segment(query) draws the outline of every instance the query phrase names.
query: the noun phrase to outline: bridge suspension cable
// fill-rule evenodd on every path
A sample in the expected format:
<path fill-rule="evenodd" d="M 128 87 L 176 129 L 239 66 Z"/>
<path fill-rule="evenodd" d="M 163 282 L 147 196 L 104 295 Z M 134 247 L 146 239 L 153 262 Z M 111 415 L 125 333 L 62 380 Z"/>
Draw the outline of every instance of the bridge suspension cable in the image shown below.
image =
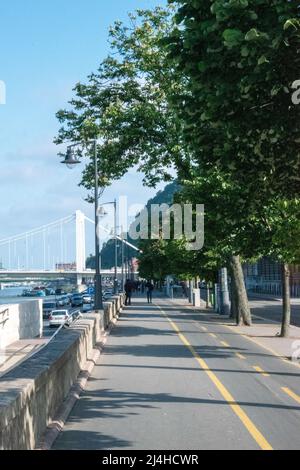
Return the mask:
<path fill-rule="evenodd" d="M 0 246 L 8 244 L 10 242 L 14 242 L 19 241 L 25 239 L 26 241 L 26 237 L 34 236 L 44 232 L 44 231 L 58 227 L 59 227 L 63 224 L 69 223 L 75 220 L 75 215 L 72 215 L 67 217 L 57 220 L 53 222 L 31 230 L 18 235 L 9 237 L 4 239 L 0 239 Z"/>
<path fill-rule="evenodd" d="M 113 235 L 113 238 L 117 237 L 116 238 L 120 241 L 121 241 L 126 245 L 131 248 L 140 253 L 142 253 L 142 252 L 139 248 L 134 245 L 130 243 L 125 239 L 117 235 Z M 108 234 L 112 236 L 112 232 L 105 227 L 100 224 L 99 223 L 99 227 Z M 89 222 L 94 225 L 95 225 L 95 221 L 85 216 L 85 220 Z"/>
<path fill-rule="evenodd" d="M 0 247 L 1 251 L 0 266 L 3 269 L 9 270 L 13 267 L 19 269 L 28 269 L 34 266 L 43 266 L 44 271 L 51 267 L 55 267 L 60 263 L 64 262 L 67 251 L 70 251 L 70 244 L 66 239 L 66 232 L 65 227 L 76 219 L 76 215 L 73 214 L 33 229 L 13 236 L 0 239 Z M 75 255 L 71 261 L 71 264 L 75 260 Z M 54 245 L 55 248 L 51 250 Z"/>

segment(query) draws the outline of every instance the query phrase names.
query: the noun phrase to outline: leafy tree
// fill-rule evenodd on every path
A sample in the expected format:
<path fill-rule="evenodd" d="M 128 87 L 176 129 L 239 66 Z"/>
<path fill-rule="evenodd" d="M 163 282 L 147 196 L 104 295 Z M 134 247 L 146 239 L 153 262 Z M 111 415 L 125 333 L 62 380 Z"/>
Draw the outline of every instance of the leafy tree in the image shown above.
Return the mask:
<path fill-rule="evenodd" d="M 115 265 L 115 243 L 114 239 L 109 239 L 103 246 L 101 252 L 101 263 L 102 269 L 112 269 Z M 137 257 L 137 251 L 132 248 L 128 246 L 126 248 L 124 245 L 124 260 L 131 260 Z M 87 258 L 86 265 L 88 269 L 95 269 L 95 255 L 91 255 Z M 119 268 L 122 265 L 122 258 L 121 241 L 118 241 L 118 257 L 117 259 Z M 137 242 L 130 239 L 129 235 L 127 235 L 127 241 L 135 246 Z"/>
<path fill-rule="evenodd" d="M 186 30 L 175 29 L 172 10 L 158 8 L 152 11 L 138 11 L 135 15 L 131 15 L 132 27 L 128 28 L 117 22 L 111 31 L 112 53 L 101 65 L 97 73 L 90 76 L 87 84 L 77 84 L 75 88 L 76 97 L 71 103 L 72 110 L 59 111 L 58 118 L 63 125 L 55 142 L 71 141 L 84 143 L 98 135 L 102 140 L 98 147 L 101 182 L 104 187 L 113 179 L 123 176 L 131 166 L 135 166 L 144 173 L 147 184 L 154 185 L 160 180 L 170 180 L 174 168 L 180 180 L 192 181 L 195 175 L 205 174 L 215 167 L 221 175 L 230 175 L 230 182 L 236 177 L 235 185 L 240 191 L 239 198 L 243 207 L 251 198 L 255 201 L 250 207 L 260 211 L 262 199 L 268 201 L 274 194 L 270 173 L 276 181 L 278 170 L 267 171 L 262 162 L 254 168 L 252 160 L 247 157 L 249 150 L 254 148 L 255 162 L 261 158 L 260 142 L 265 151 L 264 143 L 271 134 L 273 140 L 272 152 L 276 147 L 278 121 L 273 129 L 260 141 L 248 121 L 249 106 L 236 108 L 240 96 L 230 101 L 231 93 L 229 76 L 234 67 L 229 60 L 236 54 L 238 40 L 242 36 L 227 30 L 222 39 L 227 62 L 216 55 L 210 65 L 214 80 L 211 89 L 208 84 L 209 73 L 203 82 L 198 81 L 200 71 L 202 80 L 205 75 L 205 66 L 190 61 L 191 71 L 187 61 L 180 62 L 179 70 L 169 63 L 168 50 L 162 47 L 162 39 L 169 35 L 174 57 L 180 50 L 178 45 L 184 44 L 186 55 L 190 55 L 189 42 L 181 42 L 181 35 Z M 208 266 L 217 265 L 216 256 L 220 258 L 233 246 L 239 281 L 243 285 L 239 255 L 248 243 L 248 248 L 253 245 L 249 237 L 250 230 L 244 223 L 244 229 L 233 239 L 229 240 L 228 236 L 210 245 L 207 258 Z M 83 175 L 82 184 L 89 190 L 93 185 L 93 164 L 89 163 Z M 227 64 L 229 70 L 224 90 L 221 86 L 220 71 Z M 257 130 L 264 119 L 263 107 L 259 105 L 257 115 Z M 260 167 L 259 178 L 263 183 L 257 187 L 251 177 Z M 214 211 L 221 219 L 224 204 L 214 206 Z M 229 2 L 228 10 L 230 14 L 232 4 L 236 3 L 236 15 L 240 14 L 239 2 Z M 196 15 L 204 32 L 210 25 Z M 251 221 L 257 224 L 259 219 L 253 212 Z M 210 18 L 213 37 L 215 18 Z M 246 172 L 241 170 L 242 165 L 237 165 L 236 161 L 245 164 Z M 193 2 L 195 8 L 204 2 Z M 220 2 L 214 2 L 216 8 L 222 6 Z M 207 262 L 199 255 L 204 267 Z M 245 120 L 241 119 L 241 111 L 244 111 Z M 207 43 L 202 42 L 208 46 L 211 38 L 206 38 Z M 237 219 L 228 218 L 235 224 Z M 286 31 L 291 29 L 287 22 Z M 280 166 L 285 168 L 284 159 Z M 256 198 L 252 197 L 254 187 Z M 242 242 L 242 247 L 238 247 L 238 242 Z M 203 103 L 206 107 L 200 110 Z M 84 155 L 83 149 L 79 154 Z M 210 14 L 206 7 L 206 14 Z"/>
<path fill-rule="evenodd" d="M 242 322 L 247 325 L 251 325 L 251 316 L 245 284 L 241 261 L 257 256 L 260 245 L 253 243 L 253 233 L 251 205 L 244 203 L 243 194 L 243 189 L 230 180 L 230 175 L 225 175 L 218 171 L 210 170 L 200 176 L 195 175 L 192 181 L 184 181 L 181 199 L 195 204 L 200 200 L 205 200 L 205 249 L 197 256 L 198 262 L 208 269 L 212 267 L 219 269 L 226 264 L 230 270 L 233 290 L 232 296 L 235 300 L 233 314 L 238 324 Z"/>
<path fill-rule="evenodd" d="M 172 98 L 172 103 L 180 120 L 185 123 L 183 133 L 186 145 L 194 157 L 193 163 L 198 165 L 198 174 L 208 168 L 230 175 L 230 180 L 235 182 L 239 188 L 242 205 L 250 204 L 246 241 L 250 242 L 251 227 L 259 227 L 261 246 L 256 245 L 256 252 L 273 252 L 274 233 L 282 232 L 279 227 L 293 225 L 293 214 L 282 213 L 270 222 L 269 215 L 281 201 L 289 205 L 294 199 L 299 200 L 300 194 L 299 109 L 291 103 L 291 85 L 298 76 L 299 62 L 300 27 L 298 1 L 275 0 L 271 2 L 263 0 L 228 1 L 180 0 L 171 2 L 179 6 L 176 16 L 177 26 L 165 41 L 170 53 L 171 64 L 186 77 L 185 92 Z M 288 284 L 287 261 L 295 258 L 295 244 L 287 253 L 284 233 L 277 248 L 277 256 L 284 260 L 284 285 Z M 285 288 L 283 324 L 289 315 L 289 298 Z M 283 326 L 282 335 L 287 334 L 287 328 Z"/>
<path fill-rule="evenodd" d="M 170 273 L 169 268 L 168 258 L 165 250 L 166 242 L 162 240 L 144 240 L 140 242 L 142 253 L 139 257 L 139 272 L 141 277 L 147 279 L 152 279 L 157 281 L 161 281 Z"/>
<path fill-rule="evenodd" d="M 189 169 L 189 155 L 185 153 L 184 148 L 181 144 L 180 122 L 171 111 L 166 99 L 166 93 L 181 88 L 181 82 L 176 80 L 173 72 L 167 65 L 167 53 L 160 47 L 160 41 L 172 30 L 173 24 L 172 9 L 158 8 L 152 10 L 139 10 L 134 14 L 130 14 L 131 27 L 126 26 L 120 22 L 116 22 L 110 32 L 111 55 L 102 62 L 97 72 L 89 76 L 87 84 L 78 83 L 74 89 L 76 97 L 70 103 L 72 109 L 59 111 L 56 116 L 62 125 L 55 142 L 61 144 L 68 141 L 83 143 L 98 136 L 102 142 L 98 147 L 99 167 L 107 179 L 104 184 L 121 177 L 131 168 L 136 166 L 137 170 L 145 174 L 145 182 L 152 187 L 159 181 L 173 181 L 174 168 L 178 173 L 187 176 Z M 90 190 L 93 183 L 93 164 L 91 160 L 84 171 L 81 184 Z M 84 150 L 78 150 L 79 155 L 84 157 Z"/>
<path fill-rule="evenodd" d="M 276 200 L 273 205 L 268 207 L 266 213 L 267 226 L 272 240 L 272 247 L 270 254 L 282 263 L 283 306 L 283 313 L 281 333 L 281 337 L 287 337 L 289 334 L 290 319 L 291 315 L 290 296 L 290 275 L 289 264 L 300 264 L 300 203 L 299 199 L 295 198 L 290 200 Z"/>
<path fill-rule="evenodd" d="M 178 25 L 165 41 L 168 45 L 172 66 L 176 66 L 187 78 L 185 93 L 175 95 L 173 102 L 177 107 L 178 116 L 185 122 L 186 143 L 198 156 L 199 164 L 231 173 L 261 203 L 262 199 L 280 195 L 284 198 L 300 196 L 300 159 L 299 142 L 300 118 L 299 107 L 291 105 L 291 85 L 298 76 L 300 61 L 299 52 L 300 38 L 299 1 L 272 0 L 271 5 L 269 0 L 250 0 L 240 1 L 170 0 L 179 6 L 176 18 Z"/>
<path fill-rule="evenodd" d="M 76 99 L 71 102 L 72 111 L 65 110 L 58 112 L 58 119 L 64 124 L 55 142 L 61 143 L 67 140 L 83 142 L 96 135 L 102 136 L 102 143 L 99 147 L 99 166 L 109 180 L 123 176 L 129 168 L 135 165 L 145 173 L 145 182 L 149 185 L 154 185 L 159 180 L 169 180 L 172 176 L 172 168 L 174 168 L 180 180 L 192 179 L 192 153 L 186 150 L 182 135 L 182 121 L 171 106 L 173 97 L 182 94 L 185 87 L 185 80 L 181 73 L 177 74 L 169 64 L 167 51 L 162 46 L 162 39 L 171 32 L 175 24 L 172 10 L 158 8 L 152 11 L 139 11 L 131 17 L 133 27 L 129 28 L 118 22 L 111 30 L 110 36 L 113 54 L 102 63 L 97 73 L 90 76 L 87 85 L 79 84 L 75 87 Z M 93 173 L 91 163 L 84 172 L 82 183 L 89 189 L 93 182 Z M 189 263 L 191 273 L 206 269 L 205 260 L 201 257 L 200 267 L 194 267 Z M 213 251 L 210 251 L 209 263 L 211 267 Z M 184 253 L 185 259 L 190 259 L 189 253 Z M 200 261 L 195 257 L 195 264 Z M 183 256 L 180 264 L 183 266 Z"/>

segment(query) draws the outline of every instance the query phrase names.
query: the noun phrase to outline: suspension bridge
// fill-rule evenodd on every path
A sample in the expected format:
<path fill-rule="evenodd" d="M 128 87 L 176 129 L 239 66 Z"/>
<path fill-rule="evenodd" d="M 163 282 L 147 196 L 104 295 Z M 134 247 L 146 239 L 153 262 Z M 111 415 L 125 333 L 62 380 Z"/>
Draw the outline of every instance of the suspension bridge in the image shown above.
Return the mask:
<path fill-rule="evenodd" d="M 94 237 L 95 227 L 95 222 L 78 209 L 74 214 L 11 237 L 0 239 L 0 282 L 17 282 L 38 280 L 43 281 L 58 279 L 67 279 L 81 285 L 82 279 L 93 279 L 95 271 L 86 268 L 87 250 L 86 237 L 88 224 L 93 226 L 92 238 Z M 139 251 L 125 239 L 106 227 L 99 225 L 97 232 L 99 237 L 116 238 L 127 245 Z M 101 271 L 105 274 L 111 274 L 111 271 Z"/>

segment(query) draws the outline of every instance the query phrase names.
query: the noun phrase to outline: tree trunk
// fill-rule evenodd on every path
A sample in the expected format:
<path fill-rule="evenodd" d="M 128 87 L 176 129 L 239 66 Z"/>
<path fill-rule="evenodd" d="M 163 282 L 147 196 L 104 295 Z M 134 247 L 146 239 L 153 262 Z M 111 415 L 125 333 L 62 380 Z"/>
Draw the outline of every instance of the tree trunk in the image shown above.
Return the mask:
<path fill-rule="evenodd" d="M 235 293 L 234 288 L 233 277 L 231 272 L 231 268 L 229 268 L 230 274 L 230 312 L 230 319 L 234 319 L 236 315 L 235 314 L 236 310 L 235 299 Z"/>
<path fill-rule="evenodd" d="M 283 307 L 283 315 L 282 320 L 281 337 L 285 338 L 289 337 L 290 326 L 291 314 L 291 310 L 290 287 L 290 272 L 288 264 L 284 263 L 282 267 L 282 273 Z"/>
<path fill-rule="evenodd" d="M 237 320 L 237 325 L 242 323 L 247 326 L 251 326 L 252 324 L 251 311 L 249 305 L 242 266 L 239 256 L 232 256 L 230 259 L 230 265 L 232 276 L 232 282 L 234 286 L 233 288 L 235 293 L 234 297 L 235 309 L 235 316 Z"/>

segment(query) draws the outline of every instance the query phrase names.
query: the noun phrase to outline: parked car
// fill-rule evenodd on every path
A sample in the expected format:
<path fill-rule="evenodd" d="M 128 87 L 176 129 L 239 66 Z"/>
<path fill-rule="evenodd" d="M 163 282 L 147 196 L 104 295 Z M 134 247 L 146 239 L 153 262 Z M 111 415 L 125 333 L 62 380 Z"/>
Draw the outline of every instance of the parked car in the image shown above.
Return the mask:
<path fill-rule="evenodd" d="M 35 291 L 35 293 L 34 297 L 40 297 L 38 298 L 45 297 L 46 297 L 46 294 L 44 290 L 39 290 Z"/>
<path fill-rule="evenodd" d="M 73 296 L 72 294 L 71 303 L 72 307 L 81 307 L 83 304 L 83 296 L 80 294 L 74 294 Z"/>
<path fill-rule="evenodd" d="M 43 318 L 47 320 L 48 318 L 49 320 L 50 315 L 57 307 L 56 302 L 52 301 L 48 301 L 43 303 Z"/>
<path fill-rule="evenodd" d="M 55 290 L 52 288 L 47 288 L 46 287 L 45 292 L 47 296 L 54 296 L 55 294 Z"/>
<path fill-rule="evenodd" d="M 27 289 L 23 291 L 22 296 L 25 297 L 32 297 L 32 291 L 28 289 Z"/>
<path fill-rule="evenodd" d="M 67 294 L 62 288 L 58 288 L 55 290 L 55 294 L 58 295 L 65 295 Z"/>
<path fill-rule="evenodd" d="M 82 296 L 83 304 L 91 304 L 92 302 L 92 296 L 87 294 L 86 294 Z"/>
<path fill-rule="evenodd" d="M 70 301 L 71 302 L 69 297 L 67 296 L 62 296 L 64 297 L 60 297 L 57 302 L 57 306 L 61 307 L 65 307 L 70 305 Z"/>
<path fill-rule="evenodd" d="M 112 297 L 114 294 L 114 290 L 110 288 L 106 288 L 104 291 L 104 294 L 106 298 Z"/>
<path fill-rule="evenodd" d="M 45 291 L 41 290 L 24 290 L 21 296 L 34 298 L 39 297 L 46 297 Z"/>
<path fill-rule="evenodd" d="M 53 310 L 50 315 L 49 320 L 49 326 L 51 327 L 55 327 L 60 326 L 65 324 L 68 325 L 72 323 L 73 319 L 73 315 L 67 310 Z"/>

